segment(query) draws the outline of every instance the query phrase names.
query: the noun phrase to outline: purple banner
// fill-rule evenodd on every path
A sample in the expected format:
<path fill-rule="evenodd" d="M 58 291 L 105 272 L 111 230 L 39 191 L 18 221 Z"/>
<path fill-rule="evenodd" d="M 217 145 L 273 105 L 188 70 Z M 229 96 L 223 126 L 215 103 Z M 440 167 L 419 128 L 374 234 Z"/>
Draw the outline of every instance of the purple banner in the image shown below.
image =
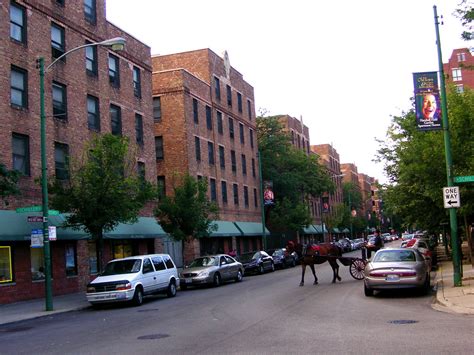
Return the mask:
<path fill-rule="evenodd" d="M 425 72 L 421 73 L 413 73 L 414 83 L 415 105 L 417 129 L 421 130 L 438 130 L 442 129 L 441 110 L 440 96 L 439 93 L 437 72 Z"/>

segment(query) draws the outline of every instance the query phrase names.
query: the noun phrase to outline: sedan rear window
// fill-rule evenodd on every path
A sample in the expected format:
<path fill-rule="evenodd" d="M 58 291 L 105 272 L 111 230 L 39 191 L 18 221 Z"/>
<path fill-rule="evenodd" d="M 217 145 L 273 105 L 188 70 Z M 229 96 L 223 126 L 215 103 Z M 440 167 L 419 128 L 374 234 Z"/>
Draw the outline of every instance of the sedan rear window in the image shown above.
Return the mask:
<path fill-rule="evenodd" d="M 416 257 L 413 251 L 409 250 L 405 251 L 405 250 L 401 251 L 393 250 L 394 251 L 389 250 L 385 250 L 383 251 L 379 251 L 374 257 L 373 263 L 374 262 L 401 262 L 405 261 L 412 262 L 416 261 Z"/>
<path fill-rule="evenodd" d="M 114 261 L 110 262 L 105 266 L 105 271 L 101 274 L 105 276 L 110 275 L 114 275 L 132 273 L 136 273 L 140 271 L 141 267 L 141 259 L 129 259 L 125 260 Z"/>

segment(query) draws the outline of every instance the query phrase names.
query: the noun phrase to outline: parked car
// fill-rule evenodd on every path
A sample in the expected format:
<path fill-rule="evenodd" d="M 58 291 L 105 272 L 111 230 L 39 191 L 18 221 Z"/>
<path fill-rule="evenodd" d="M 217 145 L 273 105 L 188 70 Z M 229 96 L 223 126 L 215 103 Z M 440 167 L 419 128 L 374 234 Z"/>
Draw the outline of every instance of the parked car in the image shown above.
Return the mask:
<path fill-rule="evenodd" d="M 375 290 L 385 290 L 411 288 L 417 288 L 427 293 L 430 288 L 430 270 L 423 256 L 417 249 L 407 248 L 389 248 L 377 251 L 370 262 L 366 266 L 364 272 L 364 292 L 366 296 L 372 296 Z"/>
<path fill-rule="evenodd" d="M 357 238 L 353 240 L 351 240 L 352 246 L 352 250 L 356 250 L 360 249 L 364 246 L 364 242 L 363 238 Z"/>
<path fill-rule="evenodd" d="M 171 257 L 167 254 L 152 254 L 147 255 L 134 256 L 120 259 L 115 259 L 107 263 L 104 270 L 100 275 L 87 285 L 87 291 L 86 296 L 88 301 L 94 305 L 104 303 L 132 301 L 136 306 L 143 304 L 143 297 L 148 294 L 165 293 L 170 297 L 175 297 L 179 283 L 178 271 Z"/>
<path fill-rule="evenodd" d="M 209 285 L 220 286 L 222 282 L 232 281 L 241 282 L 244 274 L 244 268 L 242 264 L 229 255 L 221 254 L 195 258 L 180 274 L 180 286 L 182 290 L 186 289 L 188 286 Z"/>
<path fill-rule="evenodd" d="M 386 242 L 390 242 L 392 241 L 392 237 L 391 237 L 390 233 L 384 233 L 383 232 L 382 237 L 385 243 Z"/>
<path fill-rule="evenodd" d="M 405 247 L 406 246 L 408 241 L 415 238 L 415 234 L 405 234 L 402 236 L 402 240 L 401 247 Z"/>
<path fill-rule="evenodd" d="M 245 273 L 257 273 L 262 274 L 266 271 L 274 271 L 275 267 L 273 258 L 264 251 L 257 251 L 255 252 L 250 252 L 241 254 L 239 260 L 244 266 Z"/>
<path fill-rule="evenodd" d="M 420 239 L 414 238 L 410 240 L 406 244 L 405 248 L 414 248 L 420 251 L 420 252 L 424 257 L 428 265 L 430 270 L 431 270 L 432 264 L 432 253 L 429 247 L 428 243 L 428 239 Z"/>
<path fill-rule="evenodd" d="M 348 252 L 352 251 L 352 245 L 349 239 L 345 238 L 341 238 L 343 239 L 339 239 L 336 243 L 342 248 L 343 252 Z"/>
<path fill-rule="evenodd" d="M 286 249 L 287 248 L 279 248 L 277 249 L 271 249 L 267 251 L 267 254 L 271 255 L 273 259 L 275 267 L 276 268 L 285 268 L 290 266 L 293 267 L 296 265 L 297 261 L 297 256 L 295 252 L 294 252 L 290 254 Z"/>

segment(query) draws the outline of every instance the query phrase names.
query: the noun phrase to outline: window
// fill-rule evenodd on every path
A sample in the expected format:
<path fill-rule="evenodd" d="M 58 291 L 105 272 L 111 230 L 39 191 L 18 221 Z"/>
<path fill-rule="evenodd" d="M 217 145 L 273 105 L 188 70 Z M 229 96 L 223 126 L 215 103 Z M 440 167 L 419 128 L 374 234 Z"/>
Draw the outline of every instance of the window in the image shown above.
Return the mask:
<path fill-rule="evenodd" d="M 68 180 L 69 178 L 68 163 L 69 149 L 67 144 L 55 143 L 54 147 L 55 167 L 55 175 L 57 180 Z"/>
<path fill-rule="evenodd" d="M 223 146 L 219 146 L 219 157 L 220 167 L 221 169 L 225 169 L 225 151 Z"/>
<path fill-rule="evenodd" d="M 227 185 L 225 181 L 221 181 L 222 198 L 222 200 L 223 204 L 227 204 L 228 200 L 227 193 Z"/>
<path fill-rule="evenodd" d="M 227 102 L 228 106 L 232 106 L 232 91 L 230 86 L 228 85 L 226 86 L 227 94 Z"/>
<path fill-rule="evenodd" d="M 156 136 L 155 139 L 155 144 L 156 160 L 161 160 L 164 158 L 164 154 L 163 137 L 161 136 Z"/>
<path fill-rule="evenodd" d="M 114 259 L 123 258 L 135 255 L 137 255 L 137 250 L 136 246 L 132 244 L 132 241 L 128 240 L 123 240 L 119 241 L 114 241 L 112 245 L 112 251 L 113 257 Z"/>
<path fill-rule="evenodd" d="M 30 160 L 29 155 L 30 157 L 29 146 L 29 137 L 27 136 L 13 133 L 12 138 L 12 153 L 13 169 L 20 172 L 24 175 L 29 176 L 30 174 Z"/>
<path fill-rule="evenodd" d="M 458 85 L 456 85 L 456 92 L 458 93 L 462 93 L 464 92 L 464 88 L 462 84 Z"/>
<path fill-rule="evenodd" d="M 92 130 L 100 131 L 100 124 L 99 107 L 99 103 L 98 98 L 94 97 L 95 96 L 88 95 L 87 97 L 87 101 L 88 123 L 88 128 Z"/>
<path fill-rule="evenodd" d="M 56 82 L 53 82 L 52 87 L 53 110 L 53 117 L 58 119 L 65 120 L 67 119 L 67 101 L 66 86 Z"/>
<path fill-rule="evenodd" d="M 244 206 L 248 208 L 249 206 L 249 201 L 248 186 L 244 186 Z"/>
<path fill-rule="evenodd" d="M 453 81 L 460 81 L 462 80 L 462 76 L 461 69 L 457 68 L 459 69 L 453 69 L 452 72 Z"/>
<path fill-rule="evenodd" d="M 216 202 L 217 200 L 216 182 L 217 181 L 213 178 L 210 178 L 210 191 L 211 201 Z"/>
<path fill-rule="evenodd" d="M 65 53 L 65 32 L 64 28 L 56 24 L 52 23 L 51 26 L 51 36 L 52 56 L 53 60 L 58 58 Z M 61 61 L 65 61 L 65 57 L 63 57 Z"/>
<path fill-rule="evenodd" d="M 121 109 L 120 107 L 112 104 L 110 106 L 110 111 L 111 129 L 111 133 L 114 135 L 121 136 L 122 134 L 122 126 Z"/>
<path fill-rule="evenodd" d="M 243 109 L 242 108 L 243 104 L 242 106 L 242 95 L 241 93 L 237 93 L 237 98 L 238 112 L 242 113 Z"/>
<path fill-rule="evenodd" d="M 28 93 L 28 87 L 27 83 L 28 79 L 27 72 L 20 68 L 12 66 L 11 69 L 11 105 L 15 107 L 23 108 L 27 108 L 28 104 L 28 99 L 27 101 Z"/>
<path fill-rule="evenodd" d="M 256 177 L 255 160 L 253 157 L 251 161 L 252 175 L 254 177 Z"/>
<path fill-rule="evenodd" d="M 249 120 L 252 120 L 252 116 L 251 101 L 249 100 L 247 100 L 247 104 L 248 116 Z"/>
<path fill-rule="evenodd" d="M 161 106 L 161 97 L 153 97 L 153 113 L 154 121 L 156 122 L 160 122 L 162 117 Z"/>
<path fill-rule="evenodd" d="M 457 57 L 458 62 L 462 62 L 466 60 L 465 53 L 459 53 L 458 52 Z"/>
<path fill-rule="evenodd" d="M 195 137 L 195 153 L 196 161 L 201 161 L 201 154 L 200 143 L 200 139 L 199 137 Z"/>
<path fill-rule="evenodd" d="M 166 196 L 166 191 L 165 176 L 158 176 L 157 179 L 158 197 L 161 197 Z"/>
<path fill-rule="evenodd" d="M 233 195 L 234 205 L 238 205 L 239 203 L 238 189 L 238 185 L 237 184 L 233 184 Z"/>
<path fill-rule="evenodd" d="M 220 80 L 216 77 L 214 77 L 215 93 L 215 95 L 216 99 L 220 101 L 221 97 L 220 88 Z"/>
<path fill-rule="evenodd" d="M 134 66 L 133 69 L 133 85 L 134 93 L 135 97 L 140 98 L 141 98 L 141 73 L 139 68 Z"/>
<path fill-rule="evenodd" d="M 254 201 L 254 205 L 257 209 L 258 205 L 258 200 L 257 189 L 255 188 L 253 189 Z"/>
<path fill-rule="evenodd" d="M 164 262 L 160 256 L 155 256 L 151 258 L 156 271 L 165 270 L 166 270 L 166 267 Z"/>
<path fill-rule="evenodd" d="M 89 241 L 88 243 L 88 247 L 89 267 L 89 273 L 92 274 L 97 274 L 98 272 L 97 259 L 98 261 L 97 253 L 96 242 L 94 241 Z"/>
<path fill-rule="evenodd" d="M 243 153 L 241 156 L 242 169 L 242 173 L 243 175 L 247 175 L 246 158 L 246 157 Z"/>
<path fill-rule="evenodd" d="M 97 47 L 95 46 L 88 46 L 90 47 L 85 47 L 86 61 L 86 73 L 91 76 L 97 76 L 98 74 L 97 52 Z M 86 44 L 90 44 L 92 42 L 86 41 Z"/>
<path fill-rule="evenodd" d="M 206 106 L 206 122 L 207 128 L 208 130 L 212 130 L 212 114 L 211 107 L 207 106 Z"/>
<path fill-rule="evenodd" d="M 26 11 L 24 7 L 20 5 L 15 3 L 10 3 L 10 38 L 18 42 L 25 44 L 27 39 L 26 35 L 27 23 Z"/>
<path fill-rule="evenodd" d="M 214 144 L 212 142 L 208 142 L 208 157 L 209 165 L 213 165 L 215 164 L 214 153 Z"/>
<path fill-rule="evenodd" d="M 222 113 L 218 111 L 217 112 L 217 126 L 218 132 L 219 134 L 223 134 L 223 122 Z"/>
<path fill-rule="evenodd" d="M 199 123 L 198 106 L 198 100 L 194 98 L 193 99 L 193 113 L 194 123 L 198 124 Z"/>
<path fill-rule="evenodd" d="M 65 0 L 56 0 L 56 4 L 58 4 L 60 6 L 64 6 Z"/>
<path fill-rule="evenodd" d="M 228 119 L 229 127 L 229 135 L 231 139 L 234 139 L 234 127 L 233 120 L 230 116 Z"/>
<path fill-rule="evenodd" d="M 96 24 L 96 0 L 84 0 L 84 14 L 86 21 L 92 24 Z"/>
<path fill-rule="evenodd" d="M 244 130 L 244 125 L 241 123 L 239 123 L 240 136 L 240 140 L 241 144 L 244 144 L 245 143 Z"/>
<path fill-rule="evenodd" d="M 254 148 L 254 131 L 251 129 L 249 129 L 250 141 L 251 148 Z"/>
<path fill-rule="evenodd" d="M 109 81 L 112 86 L 117 88 L 120 87 L 120 79 L 119 62 L 119 58 L 111 54 L 109 54 L 108 64 L 109 68 Z"/>
<path fill-rule="evenodd" d="M 44 280 L 45 278 L 45 273 L 44 254 L 43 250 L 44 251 L 43 247 L 31 247 L 30 249 L 31 265 L 31 270 L 32 280 L 35 281 L 40 280 Z"/>
<path fill-rule="evenodd" d="M 136 140 L 137 144 L 142 145 L 144 144 L 144 136 L 143 123 L 143 119 L 142 115 L 138 114 L 135 114 L 135 122 Z"/>
<path fill-rule="evenodd" d="M 172 261 L 170 257 L 166 255 L 163 256 L 163 257 L 165 264 L 168 269 L 171 269 L 175 267 L 175 266 Z"/>
<path fill-rule="evenodd" d="M 13 282 L 13 274 L 12 267 L 13 263 L 12 262 L 11 247 L 9 246 L 0 246 L 0 284 L 4 283 Z"/>
<path fill-rule="evenodd" d="M 231 150 L 231 160 L 232 172 L 236 173 L 237 169 L 236 171 L 236 154 L 234 150 Z"/>
<path fill-rule="evenodd" d="M 78 274 L 77 267 L 77 260 L 76 245 L 73 243 L 67 243 L 65 246 L 65 258 L 66 276 L 75 276 Z"/>
<path fill-rule="evenodd" d="M 140 181 L 144 182 L 146 179 L 146 172 L 145 163 L 143 162 L 137 162 L 137 174 L 140 180 Z"/>

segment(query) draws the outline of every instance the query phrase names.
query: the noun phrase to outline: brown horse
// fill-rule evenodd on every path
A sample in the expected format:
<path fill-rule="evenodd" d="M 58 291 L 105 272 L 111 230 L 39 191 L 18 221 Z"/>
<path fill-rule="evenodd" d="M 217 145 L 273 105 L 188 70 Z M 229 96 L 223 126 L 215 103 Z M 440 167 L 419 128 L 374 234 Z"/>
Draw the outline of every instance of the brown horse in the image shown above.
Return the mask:
<path fill-rule="evenodd" d="M 341 281 L 339 274 L 339 266 L 337 262 L 337 258 L 342 256 L 342 251 L 340 247 L 331 243 L 324 243 L 313 245 L 311 244 L 304 246 L 298 243 L 290 241 L 287 246 L 288 253 L 296 252 L 299 258 L 302 268 L 302 276 L 300 286 L 304 286 L 304 281 L 306 266 L 309 266 L 314 276 L 314 285 L 318 284 L 318 279 L 315 272 L 314 264 L 321 264 L 327 261 L 331 265 L 333 272 L 333 278 L 332 283 L 336 283 L 336 279 Z"/>

